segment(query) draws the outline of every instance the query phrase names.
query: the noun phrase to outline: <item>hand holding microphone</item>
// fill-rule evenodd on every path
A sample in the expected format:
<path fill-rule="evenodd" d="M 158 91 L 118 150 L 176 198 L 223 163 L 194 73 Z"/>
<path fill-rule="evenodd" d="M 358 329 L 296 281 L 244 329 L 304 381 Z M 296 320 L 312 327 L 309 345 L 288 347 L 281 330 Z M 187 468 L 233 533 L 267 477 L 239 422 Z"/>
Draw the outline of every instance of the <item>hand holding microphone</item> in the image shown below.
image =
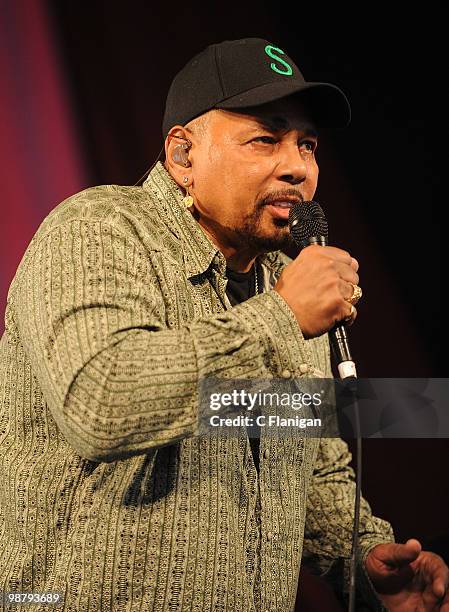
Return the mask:
<path fill-rule="evenodd" d="M 359 277 L 357 273 L 358 263 L 349 253 L 336 247 L 312 245 L 303 249 L 295 260 L 290 263 L 283 271 L 276 285 L 275 289 L 287 303 L 295 314 L 302 332 L 305 338 L 310 338 L 318 336 L 328 331 L 338 322 L 345 320 L 350 316 L 353 321 L 356 316 L 356 311 L 348 301 L 353 293 L 353 285 L 358 285 Z"/>
<path fill-rule="evenodd" d="M 297 245 L 302 249 L 298 257 L 285 268 L 274 289 L 280 294 L 294 312 L 302 332 L 306 339 L 318 336 L 328 331 L 341 379 L 357 378 L 356 369 L 351 356 L 343 322 L 349 324 L 355 320 L 356 312 L 354 305 L 363 295 L 359 286 L 358 263 L 347 251 L 327 246 L 328 232 L 327 222 L 323 211 L 319 204 L 313 201 L 295 204 L 290 211 L 289 218 L 290 232 Z"/>

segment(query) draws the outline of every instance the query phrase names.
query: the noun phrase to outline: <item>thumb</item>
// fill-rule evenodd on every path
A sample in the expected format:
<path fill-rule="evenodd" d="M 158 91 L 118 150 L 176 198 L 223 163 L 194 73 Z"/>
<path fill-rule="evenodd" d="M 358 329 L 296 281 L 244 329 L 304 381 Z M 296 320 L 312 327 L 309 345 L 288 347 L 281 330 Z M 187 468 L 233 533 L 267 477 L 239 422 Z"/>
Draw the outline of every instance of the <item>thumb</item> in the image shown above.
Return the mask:
<path fill-rule="evenodd" d="M 376 557 L 384 563 L 390 566 L 399 568 L 409 564 L 417 559 L 422 549 L 420 542 L 415 539 L 409 539 L 405 544 L 391 543 L 376 547 Z"/>

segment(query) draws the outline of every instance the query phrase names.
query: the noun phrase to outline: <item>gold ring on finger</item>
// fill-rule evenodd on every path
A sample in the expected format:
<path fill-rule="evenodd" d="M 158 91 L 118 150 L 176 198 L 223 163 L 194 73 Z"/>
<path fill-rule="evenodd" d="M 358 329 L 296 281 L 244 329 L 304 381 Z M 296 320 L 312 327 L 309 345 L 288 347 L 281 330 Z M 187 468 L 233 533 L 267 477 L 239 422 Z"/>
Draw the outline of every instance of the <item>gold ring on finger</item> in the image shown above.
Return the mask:
<path fill-rule="evenodd" d="M 359 286 L 352 283 L 349 284 L 351 284 L 353 288 L 353 292 L 351 296 L 346 300 L 352 305 L 359 301 L 363 294 L 362 290 Z"/>

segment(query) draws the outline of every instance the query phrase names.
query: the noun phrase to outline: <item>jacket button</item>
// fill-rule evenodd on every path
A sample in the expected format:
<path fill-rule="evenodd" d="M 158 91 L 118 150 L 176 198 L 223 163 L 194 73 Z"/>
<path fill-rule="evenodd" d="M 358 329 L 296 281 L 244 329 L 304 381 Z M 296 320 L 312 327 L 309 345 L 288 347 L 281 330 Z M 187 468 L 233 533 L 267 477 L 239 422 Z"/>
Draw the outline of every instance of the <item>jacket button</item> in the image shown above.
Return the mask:
<path fill-rule="evenodd" d="M 302 363 L 301 365 L 300 363 L 299 369 L 302 374 L 307 373 L 309 371 L 309 367 L 308 364 L 304 363 Z"/>
<path fill-rule="evenodd" d="M 268 459 L 270 454 L 269 448 L 268 450 L 267 448 L 264 452 L 264 458 Z"/>
<path fill-rule="evenodd" d="M 281 376 L 286 379 L 291 377 L 291 373 L 290 370 L 286 369 L 285 368 L 282 372 Z"/>
<path fill-rule="evenodd" d="M 270 541 L 273 539 L 273 534 L 272 532 L 268 532 L 267 535 L 267 540 Z"/>

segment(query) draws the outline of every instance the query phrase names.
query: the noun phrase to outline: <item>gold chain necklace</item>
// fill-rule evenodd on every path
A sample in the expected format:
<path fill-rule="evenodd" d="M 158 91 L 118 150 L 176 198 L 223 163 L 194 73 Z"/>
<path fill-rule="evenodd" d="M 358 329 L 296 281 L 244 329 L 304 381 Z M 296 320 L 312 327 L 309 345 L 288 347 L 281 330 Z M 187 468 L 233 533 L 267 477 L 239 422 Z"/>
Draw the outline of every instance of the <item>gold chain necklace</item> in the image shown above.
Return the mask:
<path fill-rule="evenodd" d="M 255 295 L 257 295 L 259 294 L 258 277 L 257 268 L 257 264 L 255 260 L 254 265 L 255 283 Z"/>

